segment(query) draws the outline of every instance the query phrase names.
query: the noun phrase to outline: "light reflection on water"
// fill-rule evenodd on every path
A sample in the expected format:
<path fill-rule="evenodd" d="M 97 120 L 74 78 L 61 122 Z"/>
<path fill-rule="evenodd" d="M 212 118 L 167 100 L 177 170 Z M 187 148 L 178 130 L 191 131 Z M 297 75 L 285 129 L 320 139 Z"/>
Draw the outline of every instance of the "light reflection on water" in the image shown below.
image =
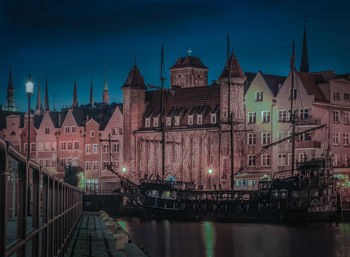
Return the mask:
<path fill-rule="evenodd" d="M 331 257 L 350 257 L 350 223 L 334 224 L 317 224 L 306 227 L 292 227 L 279 225 L 263 224 L 245 224 L 229 223 L 207 222 L 189 222 L 157 221 L 153 220 L 143 221 L 136 219 L 124 219 L 118 222 L 126 227 L 133 239 L 153 257 L 223 257 L 227 256 L 242 257 Z"/>

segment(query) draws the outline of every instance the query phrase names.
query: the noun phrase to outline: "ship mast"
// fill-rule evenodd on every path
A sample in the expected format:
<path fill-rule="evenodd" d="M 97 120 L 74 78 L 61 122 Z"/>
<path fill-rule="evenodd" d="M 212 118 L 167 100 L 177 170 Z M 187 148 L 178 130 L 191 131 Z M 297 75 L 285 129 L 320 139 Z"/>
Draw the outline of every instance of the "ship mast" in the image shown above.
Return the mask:
<path fill-rule="evenodd" d="M 295 165 L 295 113 L 293 109 L 294 98 L 296 97 L 296 93 L 294 93 L 294 70 L 295 50 L 295 43 L 293 39 L 293 53 L 291 59 L 291 64 L 290 62 L 291 68 L 291 73 L 292 71 L 291 78 L 290 98 L 291 100 L 290 117 L 290 121 L 292 125 L 292 165 L 291 169 L 292 175 L 294 175 Z"/>
<path fill-rule="evenodd" d="M 165 137 L 164 118 L 164 98 L 163 100 L 164 94 L 164 82 L 165 78 L 163 76 L 164 57 L 163 54 L 163 45 L 162 43 L 161 52 L 161 67 L 160 71 L 161 89 L 161 101 L 160 105 L 161 110 L 160 114 L 161 130 L 162 137 L 161 141 L 162 147 L 162 168 L 162 181 L 164 181 L 165 173 Z"/>

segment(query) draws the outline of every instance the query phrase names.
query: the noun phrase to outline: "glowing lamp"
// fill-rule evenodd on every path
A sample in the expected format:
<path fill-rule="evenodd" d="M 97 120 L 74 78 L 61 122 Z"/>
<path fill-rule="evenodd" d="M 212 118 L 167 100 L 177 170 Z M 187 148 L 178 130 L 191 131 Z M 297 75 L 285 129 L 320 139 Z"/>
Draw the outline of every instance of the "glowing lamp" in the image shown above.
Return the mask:
<path fill-rule="evenodd" d="M 26 89 L 27 96 L 28 95 L 32 95 L 34 90 L 34 84 L 32 79 L 31 78 L 31 74 L 30 76 L 29 74 L 28 79 L 25 85 Z"/>
<path fill-rule="evenodd" d="M 127 168 L 126 167 L 122 167 L 122 172 L 126 172 L 127 170 Z"/>
<path fill-rule="evenodd" d="M 208 171 L 209 174 L 212 174 L 213 173 L 213 169 L 211 168 L 209 168 Z"/>

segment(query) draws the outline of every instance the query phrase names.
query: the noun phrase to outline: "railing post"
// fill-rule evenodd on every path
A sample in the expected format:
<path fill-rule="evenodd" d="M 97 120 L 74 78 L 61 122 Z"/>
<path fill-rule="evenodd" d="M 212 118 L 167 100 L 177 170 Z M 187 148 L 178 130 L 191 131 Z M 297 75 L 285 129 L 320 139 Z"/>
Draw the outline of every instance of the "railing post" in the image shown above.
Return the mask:
<path fill-rule="evenodd" d="M 41 170 L 42 169 L 38 170 L 33 169 L 33 193 L 32 191 L 33 199 L 32 222 L 32 227 L 36 229 L 39 228 L 40 216 L 40 184 Z M 32 242 L 32 257 L 38 257 L 39 255 L 39 234 L 38 234 L 33 237 Z"/>
<path fill-rule="evenodd" d="M 48 221 L 48 203 L 49 205 L 48 198 L 49 197 L 48 192 L 49 188 L 48 187 L 49 179 L 47 175 L 46 175 L 44 176 L 43 177 L 43 186 L 42 190 L 43 194 L 43 205 L 42 214 L 43 218 L 42 222 L 45 223 L 49 222 Z M 44 257 L 48 257 L 48 227 L 46 227 L 42 232 L 42 251 L 41 256 Z"/>
<path fill-rule="evenodd" d="M 16 209 L 18 208 L 17 227 L 17 238 L 20 239 L 25 239 L 26 235 L 26 221 L 27 217 L 28 191 L 28 183 L 27 178 L 28 180 L 29 169 L 30 169 L 28 160 L 28 158 L 26 163 L 23 163 L 19 162 L 18 168 L 19 186 L 20 184 L 19 204 Z M 17 253 L 17 257 L 25 257 L 26 248 L 26 244 L 19 249 Z"/>
<path fill-rule="evenodd" d="M 8 168 L 8 161 L 7 144 L 5 149 L 0 149 L 0 256 L 5 256 L 6 250 L 6 242 L 7 222 L 7 190 L 8 172 L 7 174 Z"/>

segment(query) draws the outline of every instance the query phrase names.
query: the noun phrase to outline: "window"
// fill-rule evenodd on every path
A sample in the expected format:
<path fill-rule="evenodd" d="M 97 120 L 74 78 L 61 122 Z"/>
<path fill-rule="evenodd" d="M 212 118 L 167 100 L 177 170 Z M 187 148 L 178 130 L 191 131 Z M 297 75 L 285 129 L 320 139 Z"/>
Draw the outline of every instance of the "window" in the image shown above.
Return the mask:
<path fill-rule="evenodd" d="M 31 145 L 31 151 L 35 152 L 36 150 L 36 145 L 37 144 L 33 143 Z"/>
<path fill-rule="evenodd" d="M 349 133 L 344 133 L 343 136 L 343 145 L 345 146 L 349 146 L 350 144 Z"/>
<path fill-rule="evenodd" d="M 197 124 L 200 125 L 202 124 L 202 115 L 197 115 Z"/>
<path fill-rule="evenodd" d="M 54 160 L 52 160 L 51 165 L 51 167 L 56 167 L 56 161 Z"/>
<path fill-rule="evenodd" d="M 256 123 L 256 113 L 254 112 L 248 112 L 248 123 Z"/>
<path fill-rule="evenodd" d="M 63 166 L 65 165 L 65 158 L 61 158 L 60 161 L 60 165 Z"/>
<path fill-rule="evenodd" d="M 74 149 L 79 149 L 79 143 L 80 142 L 76 141 L 74 143 Z"/>
<path fill-rule="evenodd" d="M 71 132 L 74 133 L 76 132 L 76 127 L 74 126 L 71 127 Z"/>
<path fill-rule="evenodd" d="M 333 163 L 333 165 L 334 167 L 338 167 L 339 161 L 340 159 L 338 154 L 334 154 Z"/>
<path fill-rule="evenodd" d="M 248 133 L 248 143 L 247 141 L 248 145 L 255 145 L 256 143 L 256 133 Z"/>
<path fill-rule="evenodd" d="M 65 150 L 66 148 L 66 142 L 61 142 L 61 150 Z"/>
<path fill-rule="evenodd" d="M 344 93 L 344 101 L 350 101 L 350 94 L 348 93 Z"/>
<path fill-rule="evenodd" d="M 338 123 L 339 123 L 340 119 L 340 111 L 333 111 L 333 122 Z"/>
<path fill-rule="evenodd" d="M 350 167 L 350 156 L 349 155 L 345 155 L 343 156 L 344 160 L 344 164 L 346 167 Z"/>
<path fill-rule="evenodd" d="M 91 152 L 91 144 L 86 144 L 85 146 L 85 150 L 86 154 L 92 153 Z"/>
<path fill-rule="evenodd" d="M 333 133 L 333 145 L 339 145 L 340 143 L 340 133 Z"/>
<path fill-rule="evenodd" d="M 278 121 L 287 121 L 287 111 L 285 110 L 279 110 L 278 113 Z"/>
<path fill-rule="evenodd" d="M 277 166 L 285 166 L 286 164 L 286 154 L 278 154 L 277 159 Z"/>
<path fill-rule="evenodd" d="M 73 146 L 72 142 L 68 142 L 68 150 L 74 149 L 72 147 L 72 144 Z"/>
<path fill-rule="evenodd" d="M 307 132 L 300 134 L 297 138 L 298 141 L 310 141 L 312 139 L 311 134 L 311 132 Z"/>
<path fill-rule="evenodd" d="M 258 102 L 263 101 L 263 92 L 259 91 L 257 92 L 255 92 L 256 97 L 256 101 Z"/>
<path fill-rule="evenodd" d="M 50 129 L 49 128 L 45 128 L 45 134 L 49 134 L 50 133 Z"/>
<path fill-rule="evenodd" d="M 344 122 L 345 124 L 349 124 L 350 122 L 350 112 L 348 111 L 344 111 Z"/>
<path fill-rule="evenodd" d="M 17 144 L 16 143 L 15 148 L 17 151 L 20 151 L 20 146 L 21 145 Z"/>
<path fill-rule="evenodd" d="M 307 120 L 309 117 L 309 110 L 307 109 L 300 109 L 300 120 Z"/>
<path fill-rule="evenodd" d="M 109 145 L 107 144 L 103 144 L 103 151 L 104 153 L 108 153 L 109 151 Z"/>
<path fill-rule="evenodd" d="M 50 151 L 50 142 L 46 142 L 45 145 L 45 151 Z"/>
<path fill-rule="evenodd" d="M 119 135 L 122 135 L 123 133 L 123 129 L 121 128 L 119 128 Z"/>
<path fill-rule="evenodd" d="M 118 153 L 119 153 L 119 141 L 118 143 L 114 143 L 113 146 L 113 152 Z"/>
<path fill-rule="evenodd" d="M 56 142 L 54 142 L 53 141 L 52 146 L 53 151 L 56 151 Z"/>
<path fill-rule="evenodd" d="M 297 89 L 295 88 L 293 88 L 293 99 L 296 99 L 297 95 Z M 289 99 L 291 99 L 291 97 L 292 93 L 291 95 L 292 90 L 290 87 L 289 92 Z"/>
<path fill-rule="evenodd" d="M 86 170 L 91 170 L 91 162 L 89 161 L 87 161 L 85 165 Z"/>
<path fill-rule="evenodd" d="M 175 126 L 180 126 L 180 118 L 181 117 L 177 116 L 175 118 Z"/>
<path fill-rule="evenodd" d="M 270 122 L 270 112 L 268 111 L 262 111 L 262 116 L 261 121 L 264 123 Z"/>
<path fill-rule="evenodd" d="M 146 118 L 145 123 L 145 127 L 148 128 L 150 127 L 150 119 L 148 118 Z"/>
<path fill-rule="evenodd" d="M 270 154 L 263 154 L 261 158 L 261 166 L 264 167 L 272 165 L 270 163 Z"/>
<path fill-rule="evenodd" d="M 45 160 L 45 167 L 49 167 L 50 165 L 50 160 Z"/>
<path fill-rule="evenodd" d="M 90 131 L 90 137 L 94 137 L 95 135 L 94 131 Z"/>
<path fill-rule="evenodd" d="M 66 126 L 65 129 L 65 133 L 70 133 L 70 127 Z"/>
<path fill-rule="evenodd" d="M 269 144 L 270 142 L 270 132 L 262 132 L 261 135 L 261 144 Z"/>
<path fill-rule="evenodd" d="M 93 153 L 98 153 L 99 144 L 98 146 L 98 144 L 94 144 L 93 147 Z"/>
<path fill-rule="evenodd" d="M 188 125 L 193 125 L 193 115 L 189 115 L 188 118 Z"/>
<path fill-rule="evenodd" d="M 42 168 L 44 164 L 44 160 L 39 160 L 39 163 Z"/>
<path fill-rule="evenodd" d="M 158 127 L 158 118 L 154 118 L 153 121 L 153 127 Z"/>
<path fill-rule="evenodd" d="M 24 151 L 27 152 L 28 152 L 28 144 L 26 143 L 24 143 Z"/>
<path fill-rule="evenodd" d="M 167 127 L 171 126 L 171 117 L 166 117 L 166 126 L 169 126 Z"/>
<path fill-rule="evenodd" d="M 216 114 L 211 114 L 211 123 L 214 124 L 216 123 Z"/>
<path fill-rule="evenodd" d="M 340 93 L 339 92 L 334 92 L 333 94 L 335 102 L 336 101 L 340 101 Z"/>
<path fill-rule="evenodd" d="M 117 128 L 112 128 L 112 135 L 117 135 Z"/>
<path fill-rule="evenodd" d="M 255 155 L 248 155 L 248 167 L 255 167 L 256 166 L 256 162 Z"/>
<path fill-rule="evenodd" d="M 285 132 L 283 131 L 279 131 L 281 132 L 278 132 L 277 136 L 277 140 L 281 140 L 285 138 Z"/>
<path fill-rule="evenodd" d="M 307 161 L 307 154 L 305 153 L 299 153 L 299 157 L 298 160 L 299 162 L 303 162 Z"/>
<path fill-rule="evenodd" d="M 98 170 L 98 161 L 93 161 L 93 170 Z"/>
<path fill-rule="evenodd" d="M 105 161 L 103 163 L 103 169 L 107 169 L 109 166 L 109 162 Z"/>

